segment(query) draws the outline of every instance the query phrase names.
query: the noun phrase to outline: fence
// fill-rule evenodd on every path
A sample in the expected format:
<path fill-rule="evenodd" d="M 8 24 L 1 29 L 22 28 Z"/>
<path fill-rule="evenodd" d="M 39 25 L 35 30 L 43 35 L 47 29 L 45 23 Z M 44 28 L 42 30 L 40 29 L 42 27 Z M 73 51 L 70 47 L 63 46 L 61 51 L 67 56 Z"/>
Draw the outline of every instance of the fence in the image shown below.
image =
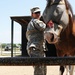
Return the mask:
<path fill-rule="evenodd" d="M 0 54 L 1 58 L 3 56 L 11 57 L 11 49 L 5 50 L 5 48 L 0 48 Z M 21 51 L 20 48 L 14 48 L 13 51 L 13 57 L 16 56 L 21 55 Z"/>
<path fill-rule="evenodd" d="M 0 58 L 0 65 L 3 66 L 25 66 L 38 65 L 75 65 L 75 57 L 63 57 L 65 58 L 61 57 L 51 57 L 41 58 L 37 58 L 23 57 L 6 57 L 4 58 Z"/>

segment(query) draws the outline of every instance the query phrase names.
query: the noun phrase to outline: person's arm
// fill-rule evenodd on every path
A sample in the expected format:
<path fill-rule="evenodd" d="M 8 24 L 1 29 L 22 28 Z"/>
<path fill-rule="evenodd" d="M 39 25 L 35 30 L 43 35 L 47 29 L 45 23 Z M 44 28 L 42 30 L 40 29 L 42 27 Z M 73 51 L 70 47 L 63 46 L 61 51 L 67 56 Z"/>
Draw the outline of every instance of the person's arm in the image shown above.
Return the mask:
<path fill-rule="evenodd" d="M 34 24 L 36 28 L 37 29 L 41 31 L 44 31 L 46 27 L 46 24 L 44 22 L 37 19 L 35 19 L 34 22 Z"/>

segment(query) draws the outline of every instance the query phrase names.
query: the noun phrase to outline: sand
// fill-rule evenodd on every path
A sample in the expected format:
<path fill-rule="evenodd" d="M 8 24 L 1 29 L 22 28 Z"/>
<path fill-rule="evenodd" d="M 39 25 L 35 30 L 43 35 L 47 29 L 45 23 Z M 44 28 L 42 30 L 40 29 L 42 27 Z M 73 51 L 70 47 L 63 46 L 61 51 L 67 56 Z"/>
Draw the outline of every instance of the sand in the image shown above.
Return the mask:
<path fill-rule="evenodd" d="M 32 66 L 0 66 L 0 75 L 33 75 L 33 72 L 34 70 Z M 47 75 L 59 75 L 59 66 L 47 66 Z"/>

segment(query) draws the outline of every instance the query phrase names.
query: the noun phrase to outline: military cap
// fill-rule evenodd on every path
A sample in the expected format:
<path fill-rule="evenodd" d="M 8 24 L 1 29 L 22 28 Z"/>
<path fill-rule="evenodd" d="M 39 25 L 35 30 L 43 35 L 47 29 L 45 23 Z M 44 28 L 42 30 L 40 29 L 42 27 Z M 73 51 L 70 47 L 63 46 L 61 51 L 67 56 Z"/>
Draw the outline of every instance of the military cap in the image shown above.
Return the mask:
<path fill-rule="evenodd" d="M 40 8 L 39 7 L 35 7 L 31 9 L 31 13 L 33 13 L 40 12 Z"/>

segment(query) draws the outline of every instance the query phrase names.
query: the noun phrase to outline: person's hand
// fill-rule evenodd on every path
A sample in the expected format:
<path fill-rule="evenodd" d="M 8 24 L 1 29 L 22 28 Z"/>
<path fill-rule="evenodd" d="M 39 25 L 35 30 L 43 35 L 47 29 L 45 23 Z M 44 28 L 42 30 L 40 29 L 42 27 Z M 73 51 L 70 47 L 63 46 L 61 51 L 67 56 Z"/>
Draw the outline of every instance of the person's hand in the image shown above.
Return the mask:
<path fill-rule="evenodd" d="M 47 27 L 53 28 L 54 26 L 54 24 L 51 19 L 47 24 Z"/>

